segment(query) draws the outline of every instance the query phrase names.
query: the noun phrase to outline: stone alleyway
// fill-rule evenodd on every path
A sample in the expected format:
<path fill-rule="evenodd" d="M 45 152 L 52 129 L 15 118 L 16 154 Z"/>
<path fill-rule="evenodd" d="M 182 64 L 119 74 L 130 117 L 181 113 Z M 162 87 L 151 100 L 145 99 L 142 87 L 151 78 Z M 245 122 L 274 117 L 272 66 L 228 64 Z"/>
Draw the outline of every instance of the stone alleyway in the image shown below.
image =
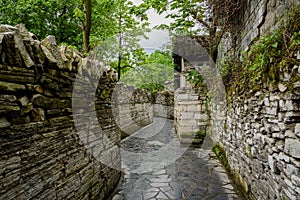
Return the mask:
<path fill-rule="evenodd" d="M 212 200 L 238 200 L 242 199 L 235 190 L 224 169 L 211 150 L 206 150 L 202 148 L 188 147 L 181 146 L 178 141 L 174 132 L 173 121 L 162 118 L 154 118 L 154 123 L 138 131 L 123 141 L 121 150 L 122 156 L 122 167 L 124 174 L 114 194 L 111 198 L 114 200 L 136 200 L 165 199 Z"/>

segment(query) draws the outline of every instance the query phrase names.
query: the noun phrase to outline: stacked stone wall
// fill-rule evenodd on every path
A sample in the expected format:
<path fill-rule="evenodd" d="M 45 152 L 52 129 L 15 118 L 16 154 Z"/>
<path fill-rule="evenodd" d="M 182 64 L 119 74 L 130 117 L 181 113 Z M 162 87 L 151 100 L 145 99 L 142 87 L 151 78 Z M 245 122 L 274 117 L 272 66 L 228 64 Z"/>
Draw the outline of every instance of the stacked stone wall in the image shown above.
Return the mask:
<path fill-rule="evenodd" d="M 161 117 L 169 119 L 174 119 L 174 93 L 170 91 L 159 91 L 155 97 L 155 102 L 153 106 L 153 115 L 157 117 Z"/>
<path fill-rule="evenodd" d="M 222 42 L 219 44 L 218 51 L 218 58 L 221 59 L 227 52 L 232 50 L 232 43 L 235 43 L 235 45 L 239 51 L 247 51 L 252 44 L 259 38 L 272 32 L 278 28 L 283 21 L 283 16 L 292 8 L 299 4 L 300 0 L 248 0 L 244 6 L 244 11 L 238 19 L 240 27 L 235 30 L 241 30 L 226 36 L 222 38 Z"/>
<path fill-rule="evenodd" d="M 285 13 L 290 9 L 299 3 L 299 0 L 248 0 L 247 5 L 243 5 L 247 8 L 246 9 L 240 20 L 243 27 L 241 35 L 241 49 L 243 50 L 248 49 L 249 45 L 251 45 L 256 38 L 264 35 L 277 29 L 282 22 L 282 18 Z"/>
<path fill-rule="evenodd" d="M 234 173 L 238 181 L 242 183 L 247 192 L 251 192 L 254 199 L 291 199 L 295 200 L 299 199 L 300 193 L 300 137 L 299 133 L 300 121 L 300 95 L 299 91 L 300 87 L 299 77 L 300 73 L 300 67 L 294 64 L 292 65 L 282 66 L 283 70 L 277 77 L 279 81 L 276 83 L 262 83 L 259 90 L 255 92 L 251 91 L 245 91 L 239 94 L 234 93 L 228 98 L 227 105 L 227 109 L 221 110 L 213 110 L 212 113 L 217 112 L 221 113 L 225 111 L 225 118 L 221 117 L 212 118 L 212 124 L 216 137 L 227 153 L 229 164 Z M 248 7 L 243 19 L 244 32 L 240 34 L 241 39 L 240 50 L 246 50 L 257 39 L 278 27 L 282 21 L 282 16 L 291 8 L 300 1 L 294 1 L 258 0 L 248 2 Z M 293 56 L 299 63 L 300 58 L 300 54 L 298 53 Z M 213 109 L 219 105 L 212 105 Z M 231 47 L 228 42 L 227 47 Z"/>
<path fill-rule="evenodd" d="M 116 125 L 115 113 L 117 102 L 112 98 L 117 80 L 117 76 L 114 70 L 95 60 L 84 58 L 77 52 L 67 47 L 57 48 L 54 36 L 49 36 L 41 42 L 35 36 L 27 31 L 22 25 L 15 27 L 4 25 L 0 27 L 0 165 L 0 199 L 105 199 L 117 183 L 120 175 L 121 161 L 119 148 L 122 129 Z M 148 113 L 148 95 L 140 91 L 132 97 L 132 109 L 129 105 L 133 121 L 138 121 L 143 125 L 152 122 L 152 115 Z"/>
<path fill-rule="evenodd" d="M 121 131 L 122 138 L 126 137 L 143 127 L 153 122 L 153 106 L 151 98 L 151 94 L 142 89 L 136 88 L 132 86 L 128 86 L 121 83 L 114 89 L 113 95 L 113 99 L 114 105 L 113 107 L 115 120 L 117 124 Z"/>
<path fill-rule="evenodd" d="M 300 194 L 299 176 L 300 164 L 300 113 L 299 115 L 300 107 L 299 94 L 294 94 L 287 92 L 281 92 L 277 90 L 273 92 L 257 92 L 251 98 L 247 99 L 240 97 L 233 97 L 231 107 L 228 111 L 225 127 L 226 127 L 222 142 L 228 155 L 228 159 L 231 166 L 247 190 L 252 192 L 254 197 L 258 199 L 297 199 Z M 299 90 L 299 86 L 295 84 L 295 89 Z"/>

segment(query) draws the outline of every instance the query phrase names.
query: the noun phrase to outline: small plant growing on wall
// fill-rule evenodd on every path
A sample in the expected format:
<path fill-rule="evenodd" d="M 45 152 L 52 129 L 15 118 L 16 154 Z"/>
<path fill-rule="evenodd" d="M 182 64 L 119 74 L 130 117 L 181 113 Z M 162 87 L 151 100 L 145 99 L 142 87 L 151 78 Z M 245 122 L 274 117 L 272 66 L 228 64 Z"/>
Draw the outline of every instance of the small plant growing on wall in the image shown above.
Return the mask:
<path fill-rule="evenodd" d="M 239 52 L 233 51 L 228 53 L 220 62 L 222 75 L 227 93 L 227 97 L 231 96 L 232 93 L 250 95 L 263 88 L 267 88 L 269 87 L 276 88 L 279 83 L 283 81 L 280 75 L 287 71 L 292 77 L 287 84 L 288 88 L 295 82 L 300 79 L 299 75 L 293 74 L 292 69 L 295 65 L 299 66 L 299 60 L 295 59 L 295 54 L 300 51 L 300 5 L 298 5 L 282 18 L 283 22 L 279 28 L 268 35 L 255 40 L 247 52 Z"/>

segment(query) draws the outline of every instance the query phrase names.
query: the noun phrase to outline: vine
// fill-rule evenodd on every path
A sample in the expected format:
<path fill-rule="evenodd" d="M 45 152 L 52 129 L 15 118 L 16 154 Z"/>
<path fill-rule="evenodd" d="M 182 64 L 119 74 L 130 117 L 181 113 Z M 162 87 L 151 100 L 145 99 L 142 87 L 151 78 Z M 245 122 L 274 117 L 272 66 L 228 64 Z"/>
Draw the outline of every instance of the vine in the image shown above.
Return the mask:
<path fill-rule="evenodd" d="M 208 89 L 207 86 L 207 85 L 202 75 L 199 73 L 194 69 L 188 72 L 187 81 L 191 83 L 196 91 L 199 91 L 202 96 L 205 97 L 205 107 L 208 114 L 209 116 L 210 114 L 210 110 L 211 94 Z"/>

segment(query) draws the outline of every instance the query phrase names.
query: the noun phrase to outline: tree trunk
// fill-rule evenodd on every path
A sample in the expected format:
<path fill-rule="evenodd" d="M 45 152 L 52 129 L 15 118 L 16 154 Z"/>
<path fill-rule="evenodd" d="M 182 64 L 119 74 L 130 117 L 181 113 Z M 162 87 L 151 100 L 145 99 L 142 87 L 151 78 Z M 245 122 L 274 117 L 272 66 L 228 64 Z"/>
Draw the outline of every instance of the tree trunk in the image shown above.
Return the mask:
<path fill-rule="evenodd" d="M 118 60 L 118 66 L 117 70 L 118 74 L 118 80 L 120 80 L 121 74 L 121 63 L 122 59 L 121 54 L 119 51 Z"/>
<path fill-rule="evenodd" d="M 88 53 L 90 49 L 90 35 L 92 23 L 91 17 L 92 11 L 92 7 L 91 0 L 82 0 L 84 10 L 85 18 L 84 24 L 83 27 L 83 47 L 84 53 Z"/>
<path fill-rule="evenodd" d="M 118 69 L 117 67 L 118 75 L 118 80 L 120 80 L 121 74 L 121 70 L 122 54 L 122 36 L 121 29 L 122 21 L 122 17 L 120 13 L 119 18 L 119 30 L 120 28 L 119 32 L 120 30 L 119 37 L 119 47 L 118 52 L 119 50 L 118 55 Z"/>

